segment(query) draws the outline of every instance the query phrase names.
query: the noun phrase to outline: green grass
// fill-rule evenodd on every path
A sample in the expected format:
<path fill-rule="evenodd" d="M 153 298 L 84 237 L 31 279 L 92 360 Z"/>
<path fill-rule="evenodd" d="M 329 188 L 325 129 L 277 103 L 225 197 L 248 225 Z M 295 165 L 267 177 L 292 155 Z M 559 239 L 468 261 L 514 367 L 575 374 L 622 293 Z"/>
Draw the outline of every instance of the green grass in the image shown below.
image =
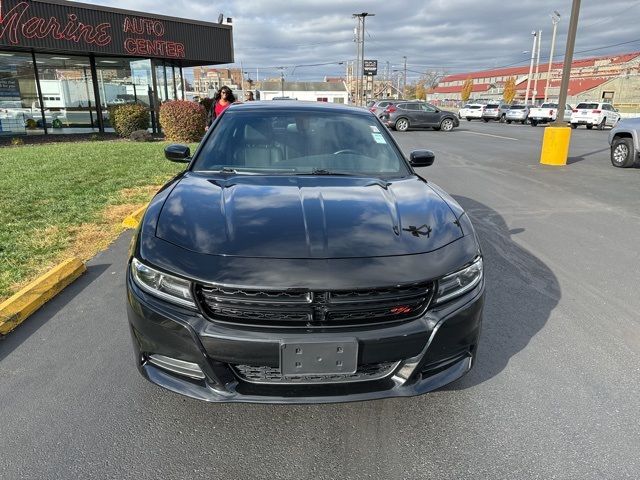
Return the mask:
<path fill-rule="evenodd" d="M 128 203 L 140 203 L 148 200 L 148 191 L 140 198 L 143 186 L 160 185 L 184 168 L 183 164 L 171 163 L 163 157 L 164 143 L 136 143 L 124 141 L 63 143 L 0 148 L 0 301 L 15 292 L 16 287 L 31 279 L 61 257 L 77 239 L 78 234 L 88 225 L 104 227 L 104 212 L 111 206 Z M 133 189 L 128 197 L 122 196 L 123 189 Z"/>

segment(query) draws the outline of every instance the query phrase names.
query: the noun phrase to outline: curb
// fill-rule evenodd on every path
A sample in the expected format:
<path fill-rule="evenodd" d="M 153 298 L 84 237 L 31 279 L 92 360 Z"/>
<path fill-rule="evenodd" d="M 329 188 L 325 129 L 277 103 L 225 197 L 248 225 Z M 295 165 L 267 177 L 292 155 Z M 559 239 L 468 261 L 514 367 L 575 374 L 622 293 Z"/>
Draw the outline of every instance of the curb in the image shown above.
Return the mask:
<path fill-rule="evenodd" d="M 136 210 L 124 219 L 122 223 L 123 227 L 128 228 L 137 228 L 146 209 L 148 205 L 146 205 Z"/>
<path fill-rule="evenodd" d="M 0 304 L 0 334 L 6 334 L 10 332 L 38 309 L 86 271 L 86 265 L 78 258 L 71 258 L 58 265 L 26 286 L 11 297 Z"/>

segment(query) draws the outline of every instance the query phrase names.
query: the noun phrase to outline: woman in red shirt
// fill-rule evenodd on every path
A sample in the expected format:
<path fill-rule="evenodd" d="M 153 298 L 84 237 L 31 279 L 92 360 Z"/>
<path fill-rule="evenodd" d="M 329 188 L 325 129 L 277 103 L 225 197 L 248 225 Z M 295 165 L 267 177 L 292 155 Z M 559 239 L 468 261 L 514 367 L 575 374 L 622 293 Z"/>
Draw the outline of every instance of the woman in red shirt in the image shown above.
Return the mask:
<path fill-rule="evenodd" d="M 218 117 L 228 106 L 236 101 L 236 99 L 231 89 L 227 86 L 222 86 L 216 94 L 214 98 L 214 102 L 208 116 L 207 123 L 207 127 L 210 126 L 214 119 Z"/>

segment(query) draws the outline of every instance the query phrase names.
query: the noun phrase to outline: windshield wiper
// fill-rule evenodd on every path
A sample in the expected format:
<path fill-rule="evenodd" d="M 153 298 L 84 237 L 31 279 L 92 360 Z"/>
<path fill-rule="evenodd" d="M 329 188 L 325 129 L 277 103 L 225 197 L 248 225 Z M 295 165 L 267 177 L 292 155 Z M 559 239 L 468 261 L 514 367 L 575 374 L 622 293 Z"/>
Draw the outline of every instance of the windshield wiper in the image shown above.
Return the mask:
<path fill-rule="evenodd" d="M 336 172 L 321 168 L 317 168 L 312 170 L 311 175 L 331 175 L 348 176 L 352 176 L 353 174 L 341 172 Z"/>

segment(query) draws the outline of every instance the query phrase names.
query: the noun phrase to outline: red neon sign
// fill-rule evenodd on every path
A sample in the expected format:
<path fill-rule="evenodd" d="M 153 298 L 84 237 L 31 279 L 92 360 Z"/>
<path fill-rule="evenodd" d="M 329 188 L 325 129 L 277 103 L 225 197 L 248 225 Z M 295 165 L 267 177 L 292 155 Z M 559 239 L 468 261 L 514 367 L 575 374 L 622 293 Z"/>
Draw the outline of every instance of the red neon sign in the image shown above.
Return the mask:
<path fill-rule="evenodd" d="M 67 14 L 67 22 L 63 25 L 55 16 L 48 19 L 35 16 L 29 18 L 25 18 L 30 5 L 25 2 L 21 2 L 2 16 L 2 0 L 0 0 L 0 40 L 8 33 L 9 41 L 16 46 L 20 44 L 20 34 L 26 38 L 35 38 L 42 39 L 49 37 L 58 40 L 65 40 L 77 43 L 83 42 L 89 44 L 94 44 L 98 46 L 105 46 L 111 44 L 112 38 L 109 32 L 112 24 L 104 23 L 94 26 L 80 22 L 75 14 Z"/>

